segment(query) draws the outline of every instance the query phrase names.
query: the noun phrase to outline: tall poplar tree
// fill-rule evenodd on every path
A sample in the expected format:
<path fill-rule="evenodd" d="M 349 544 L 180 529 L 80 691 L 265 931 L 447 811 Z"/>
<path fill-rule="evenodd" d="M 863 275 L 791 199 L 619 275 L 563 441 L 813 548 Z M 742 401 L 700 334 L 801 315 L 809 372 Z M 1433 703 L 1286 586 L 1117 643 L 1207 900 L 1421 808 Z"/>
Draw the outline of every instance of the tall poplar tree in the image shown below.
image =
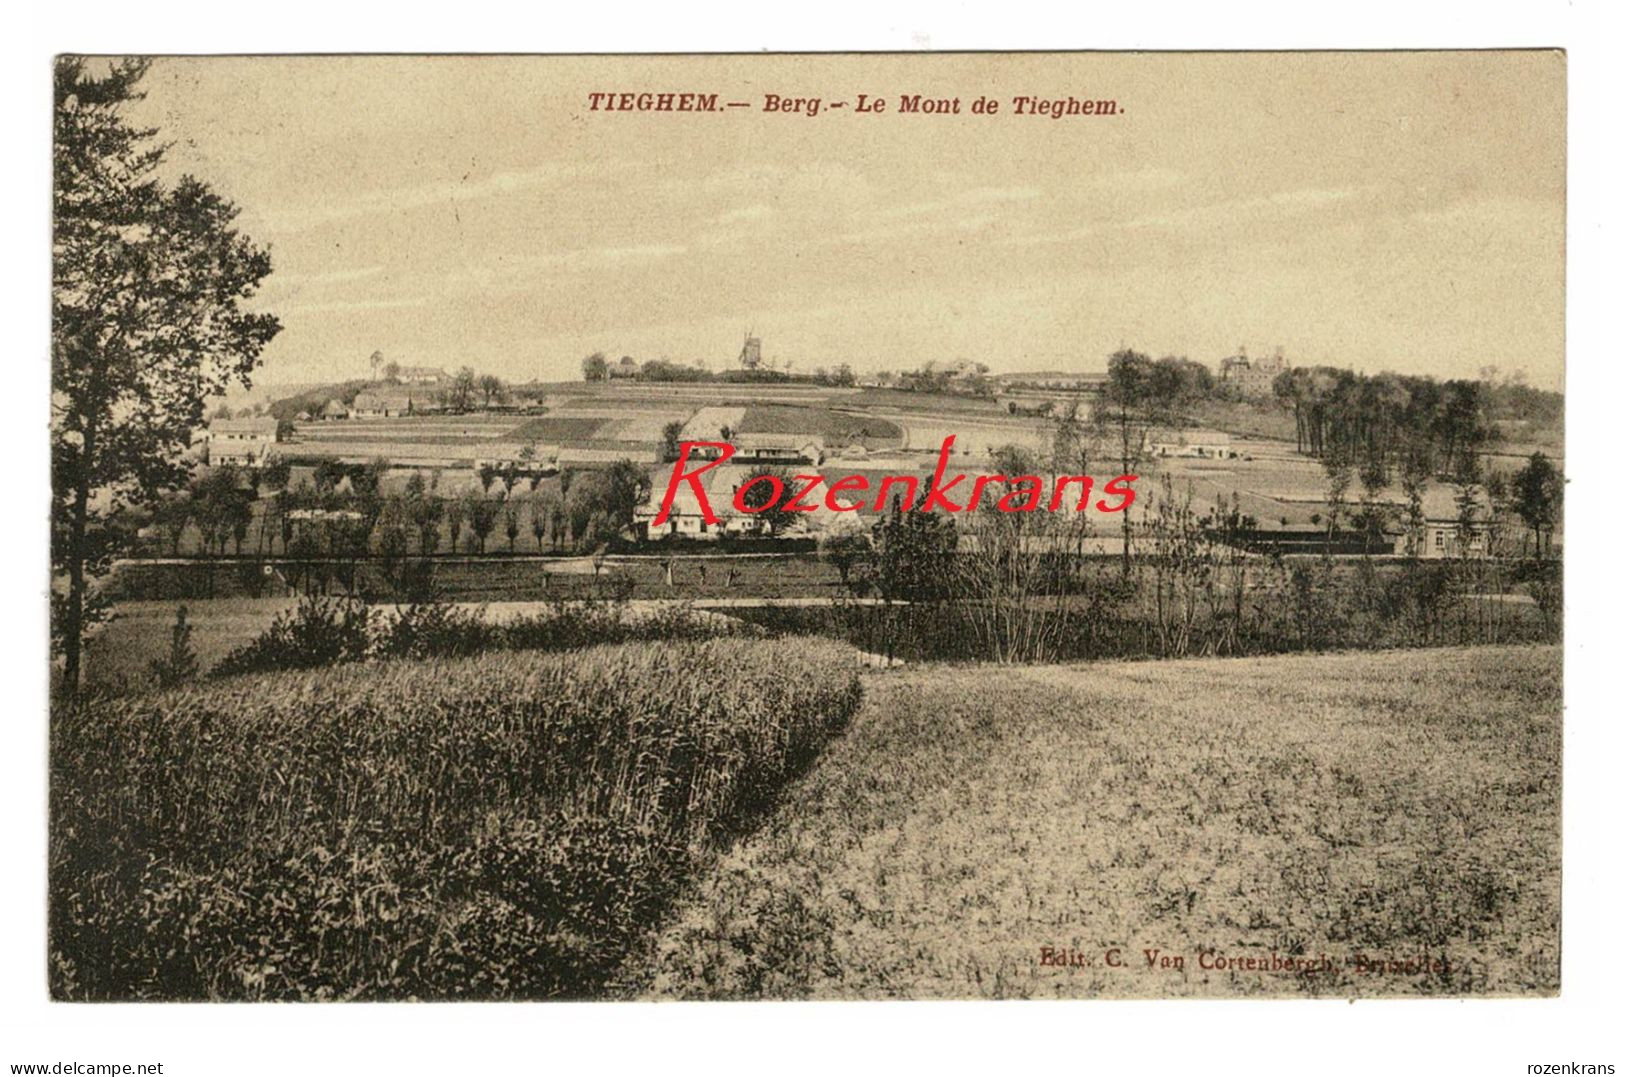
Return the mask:
<path fill-rule="evenodd" d="M 272 268 L 268 252 L 232 227 L 238 208 L 190 175 L 166 185 L 157 174 L 166 152 L 156 130 L 132 126 L 125 113 L 148 66 L 144 59 L 105 63 L 64 56 L 55 67 L 53 176 L 52 481 L 52 640 L 64 660 L 64 686 L 70 693 L 78 686 L 84 629 L 102 614 L 92 586 L 130 536 L 117 525 L 122 510 L 145 505 L 185 483 L 190 467 L 182 455 L 203 418 L 204 403 L 236 380 L 246 387 L 263 349 L 281 328 L 276 317 L 242 308 Z"/>

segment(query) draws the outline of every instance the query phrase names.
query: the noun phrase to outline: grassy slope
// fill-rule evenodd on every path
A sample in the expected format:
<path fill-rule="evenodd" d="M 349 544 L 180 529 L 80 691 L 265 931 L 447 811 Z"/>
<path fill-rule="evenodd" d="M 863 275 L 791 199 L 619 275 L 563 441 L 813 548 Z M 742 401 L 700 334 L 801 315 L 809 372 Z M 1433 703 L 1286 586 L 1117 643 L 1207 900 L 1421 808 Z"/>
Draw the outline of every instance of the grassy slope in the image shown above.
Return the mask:
<path fill-rule="evenodd" d="M 640 968 L 641 988 L 661 996 L 896 997 L 1299 994 L 1554 993 L 1558 982 L 1561 653 L 1554 647 L 1471 649 L 1016 669 L 933 668 L 872 676 L 863 713 L 762 829 L 719 864 Z M 1244 957 L 1280 952 L 1448 957 L 1450 976 L 1201 972 L 1198 948 Z M 1093 956 L 1095 968 L 1039 967 L 1040 946 L 1073 947 Z M 1143 947 L 1185 956 L 1184 970 L 1148 971 Z M 1121 947 L 1128 968 L 1099 967 L 1109 947 Z"/>
<path fill-rule="evenodd" d="M 126 602 L 117 604 L 115 620 L 99 628 L 88 640 L 85 655 L 85 682 L 89 687 L 126 691 L 148 688 L 154 683 L 149 664 L 168 656 L 177 607 L 186 606 L 192 630 L 190 642 L 202 672 L 210 669 L 232 650 L 253 640 L 269 626 L 277 614 L 297 606 L 297 599 L 268 597 Z"/>
<path fill-rule="evenodd" d="M 778 404 L 751 403 L 747 406 L 740 427 L 740 433 L 770 433 L 815 434 L 833 443 L 844 444 L 859 440 L 869 449 L 894 447 L 902 441 L 902 431 L 894 422 L 875 416 L 858 416 L 825 408 Z"/>

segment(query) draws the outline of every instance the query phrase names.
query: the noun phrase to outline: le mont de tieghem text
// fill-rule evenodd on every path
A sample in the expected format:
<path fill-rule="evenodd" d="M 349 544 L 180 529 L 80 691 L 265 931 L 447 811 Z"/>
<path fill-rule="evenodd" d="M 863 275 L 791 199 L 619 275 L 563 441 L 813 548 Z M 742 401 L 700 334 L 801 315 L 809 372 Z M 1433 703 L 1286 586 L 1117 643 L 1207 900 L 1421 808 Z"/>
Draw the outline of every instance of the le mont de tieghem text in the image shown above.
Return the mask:
<path fill-rule="evenodd" d="M 988 96 L 932 96 L 917 93 L 883 96 L 861 93 L 840 99 L 767 93 L 756 97 L 728 97 L 714 93 L 690 92 L 629 92 L 607 91 L 587 93 L 587 109 L 594 112 L 629 112 L 714 113 L 749 110 L 768 114 L 813 117 L 843 113 L 868 116 L 915 115 L 963 115 L 996 116 L 1007 115 L 1060 119 L 1076 117 L 1117 117 L 1126 111 L 1116 99 L 1095 97 L 1018 95 L 1002 99 Z"/>

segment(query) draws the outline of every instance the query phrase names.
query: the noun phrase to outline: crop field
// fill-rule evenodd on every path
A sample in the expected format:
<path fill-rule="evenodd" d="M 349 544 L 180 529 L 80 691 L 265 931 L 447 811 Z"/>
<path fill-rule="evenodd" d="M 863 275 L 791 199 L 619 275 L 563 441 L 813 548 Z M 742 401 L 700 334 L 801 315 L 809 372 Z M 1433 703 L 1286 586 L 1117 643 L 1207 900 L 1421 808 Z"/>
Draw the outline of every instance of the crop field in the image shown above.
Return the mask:
<path fill-rule="evenodd" d="M 950 412 L 902 414 L 894 417 L 903 430 L 905 449 L 935 455 L 949 435 L 955 438 L 954 453 L 985 458 L 1006 445 L 1015 445 L 1040 453 L 1048 452 L 1054 438 L 1054 424 L 1044 419 L 988 418 L 962 418 Z"/>
<path fill-rule="evenodd" d="M 863 711 L 765 824 L 716 863 L 651 948 L 628 961 L 642 972 L 632 992 L 649 997 L 758 998 L 1273 996 L 1556 994 L 1559 980 L 1561 649 L 1536 646 L 1000 669 L 941 666 L 868 675 Z"/>
<path fill-rule="evenodd" d="M 49 985 L 57 999 L 347 999 L 592 997 L 608 991 L 620 960 L 658 921 L 694 863 L 772 807 L 781 791 L 850 720 L 862 699 L 855 652 L 824 641 L 721 641 L 590 648 L 565 655 L 495 654 L 455 661 L 389 661 L 306 672 L 229 678 L 171 692 L 65 705 L 52 716 Z"/>
<path fill-rule="evenodd" d="M 885 418 L 830 410 L 826 408 L 804 407 L 779 404 L 752 404 L 746 408 L 740 427 L 742 433 L 813 433 L 832 443 L 859 443 L 868 449 L 892 448 L 902 444 L 902 431 L 895 423 Z"/>
<path fill-rule="evenodd" d="M 595 416 L 549 415 L 527 420 L 511 430 L 510 439 L 521 442 L 535 441 L 550 444 L 595 438 L 606 423 L 606 419 Z"/>
<path fill-rule="evenodd" d="M 978 414 L 995 417 L 1008 412 L 992 399 L 964 395 L 925 393 L 883 388 L 863 388 L 855 390 L 847 390 L 844 395 L 833 400 L 839 407 L 850 409 L 875 409 L 883 413 L 893 410 L 904 412 L 950 412 L 969 416 Z"/>

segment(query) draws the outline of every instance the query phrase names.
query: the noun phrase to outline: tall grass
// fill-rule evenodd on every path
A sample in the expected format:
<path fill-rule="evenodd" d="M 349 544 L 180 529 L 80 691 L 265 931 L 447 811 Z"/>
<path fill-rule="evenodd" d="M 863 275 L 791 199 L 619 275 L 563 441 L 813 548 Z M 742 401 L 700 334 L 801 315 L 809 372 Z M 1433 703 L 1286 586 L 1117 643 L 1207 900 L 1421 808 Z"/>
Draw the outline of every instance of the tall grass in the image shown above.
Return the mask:
<path fill-rule="evenodd" d="M 221 680 L 174 692 L 65 707 L 54 716 L 52 733 L 51 986 L 57 998 L 168 998 L 289 999 L 587 996 L 599 992 L 629 943 L 655 922 L 687 868 L 716 840 L 761 812 L 855 711 L 862 695 L 849 650 L 823 641 L 629 644 L 561 655 L 502 653 L 461 660 L 399 661 Z"/>

